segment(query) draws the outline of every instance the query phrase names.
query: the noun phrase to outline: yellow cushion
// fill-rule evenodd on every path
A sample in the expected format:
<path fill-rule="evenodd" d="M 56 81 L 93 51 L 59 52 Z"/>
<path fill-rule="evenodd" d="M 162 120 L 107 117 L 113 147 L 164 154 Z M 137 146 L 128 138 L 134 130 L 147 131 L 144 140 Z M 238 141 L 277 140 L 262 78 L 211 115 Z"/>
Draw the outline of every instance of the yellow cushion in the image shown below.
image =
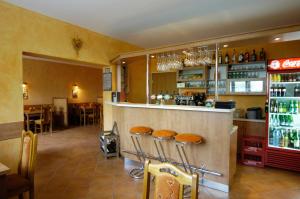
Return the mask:
<path fill-rule="evenodd" d="M 22 153 L 21 164 L 21 175 L 24 177 L 28 177 L 28 172 L 30 160 L 31 141 L 31 138 L 29 136 L 25 136 L 27 137 L 24 137 Z"/>
<path fill-rule="evenodd" d="M 175 136 L 175 141 L 179 142 L 192 143 L 201 143 L 205 140 L 204 139 L 202 136 L 194 134 L 188 133 L 182 133 L 184 134 L 179 134 Z"/>
<path fill-rule="evenodd" d="M 178 134 L 174 131 L 168 130 L 157 130 L 158 131 L 154 131 L 152 134 L 152 136 L 156 137 L 157 138 L 171 138 L 177 135 Z"/>
<path fill-rule="evenodd" d="M 133 134 L 151 134 L 153 130 L 154 129 L 149 128 L 151 127 L 141 126 L 135 126 L 137 127 L 133 127 L 130 129 L 130 133 Z"/>

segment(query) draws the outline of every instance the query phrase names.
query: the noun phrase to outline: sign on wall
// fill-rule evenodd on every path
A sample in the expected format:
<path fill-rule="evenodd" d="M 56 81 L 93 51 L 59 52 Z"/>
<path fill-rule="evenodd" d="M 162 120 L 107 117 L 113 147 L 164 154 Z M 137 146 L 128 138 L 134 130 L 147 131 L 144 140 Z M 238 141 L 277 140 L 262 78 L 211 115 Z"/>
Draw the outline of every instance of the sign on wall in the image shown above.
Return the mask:
<path fill-rule="evenodd" d="M 112 91 L 112 74 L 110 70 L 110 68 L 106 68 L 104 69 L 103 78 L 103 91 Z"/>
<path fill-rule="evenodd" d="M 276 59 L 269 61 L 268 68 L 268 70 L 287 70 L 296 69 L 300 69 L 300 58 L 290 58 L 288 59 Z"/>

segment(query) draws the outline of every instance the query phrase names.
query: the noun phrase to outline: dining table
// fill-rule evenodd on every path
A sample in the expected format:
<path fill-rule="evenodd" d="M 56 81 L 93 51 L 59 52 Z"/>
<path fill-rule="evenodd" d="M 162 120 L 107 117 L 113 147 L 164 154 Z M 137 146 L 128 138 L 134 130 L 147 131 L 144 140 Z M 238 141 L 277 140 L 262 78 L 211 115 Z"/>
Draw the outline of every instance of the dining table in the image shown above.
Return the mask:
<path fill-rule="evenodd" d="M 25 130 L 29 130 L 30 121 L 30 117 L 39 116 L 41 115 L 42 111 L 41 109 L 37 109 L 35 110 L 24 110 L 24 114 L 26 119 L 27 129 Z"/>
<path fill-rule="evenodd" d="M 6 179 L 6 175 L 9 173 L 10 169 L 5 165 L 0 162 L 0 199 L 6 199 L 7 197 Z"/>

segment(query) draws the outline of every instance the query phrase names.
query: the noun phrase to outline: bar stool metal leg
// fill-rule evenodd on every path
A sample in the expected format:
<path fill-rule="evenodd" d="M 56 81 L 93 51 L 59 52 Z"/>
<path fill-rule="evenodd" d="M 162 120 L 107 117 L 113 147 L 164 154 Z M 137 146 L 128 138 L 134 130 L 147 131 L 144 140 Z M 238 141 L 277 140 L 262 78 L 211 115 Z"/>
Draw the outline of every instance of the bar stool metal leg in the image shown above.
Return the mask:
<path fill-rule="evenodd" d="M 160 153 L 160 151 L 157 144 L 155 137 L 153 140 L 155 145 L 156 151 L 157 149 L 158 156 L 161 162 L 163 162 L 163 159 Z"/>
<path fill-rule="evenodd" d="M 131 135 L 131 137 L 134 147 L 136 151 L 136 155 L 141 165 L 140 167 L 131 169 L 129 172 L 129 175 L 133 178 L 138 179 L 142 179 L 143 177 L 144 172 L 144 168 L 142 159 L 142 157 L 145 162 L 145 159 L 144 154 L 139 143 L 138 136 L 136 136 Z M 135 137 L 135 140 L 134 138 Z"/>

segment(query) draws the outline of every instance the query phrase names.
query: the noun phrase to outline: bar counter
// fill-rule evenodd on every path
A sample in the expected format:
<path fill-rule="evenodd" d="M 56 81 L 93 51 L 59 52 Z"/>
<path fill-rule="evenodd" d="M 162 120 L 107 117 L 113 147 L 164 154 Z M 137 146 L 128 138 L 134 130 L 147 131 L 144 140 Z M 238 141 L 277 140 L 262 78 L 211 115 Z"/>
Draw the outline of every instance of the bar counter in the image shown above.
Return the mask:
<path fill-rule="evenodd" d="M 206 169 L 220 173 L 221 176 L 206 174 L 203 181 L 201 181 L 203 185 L 223 191 L 228 192 L 236 169 L 237 132 L 237 127 L 233 125 L 233 113 L 234 109 L 219 109 L 194 106 L 161 105 L 147 104 L 119 103 L 112 103 L 108 102 L 112 107 L 112 119 L 117 122 L 120 135 L 120 150 L 123 157 L 133 160 L 138 160 L 135 156 L 126 152 L 135 152 L 129 133 L 129 129 L 134 126 L 149 126 L 155 130 L 164 129 L 174 130 L 179 133 L 191 133 L 198 134 L 204 137 L 205 142 L 197 145 L 186 145 L 186 150 L 190 163 L 198 167 L 204 165 Z M 143 136 L 141 140 L 141 145 L 145 153 L 158 156 L 151 136 Z M 167 157 L 178 162 L 180 162 L 173 139 L 164 143 L 163 144 Z"/>

